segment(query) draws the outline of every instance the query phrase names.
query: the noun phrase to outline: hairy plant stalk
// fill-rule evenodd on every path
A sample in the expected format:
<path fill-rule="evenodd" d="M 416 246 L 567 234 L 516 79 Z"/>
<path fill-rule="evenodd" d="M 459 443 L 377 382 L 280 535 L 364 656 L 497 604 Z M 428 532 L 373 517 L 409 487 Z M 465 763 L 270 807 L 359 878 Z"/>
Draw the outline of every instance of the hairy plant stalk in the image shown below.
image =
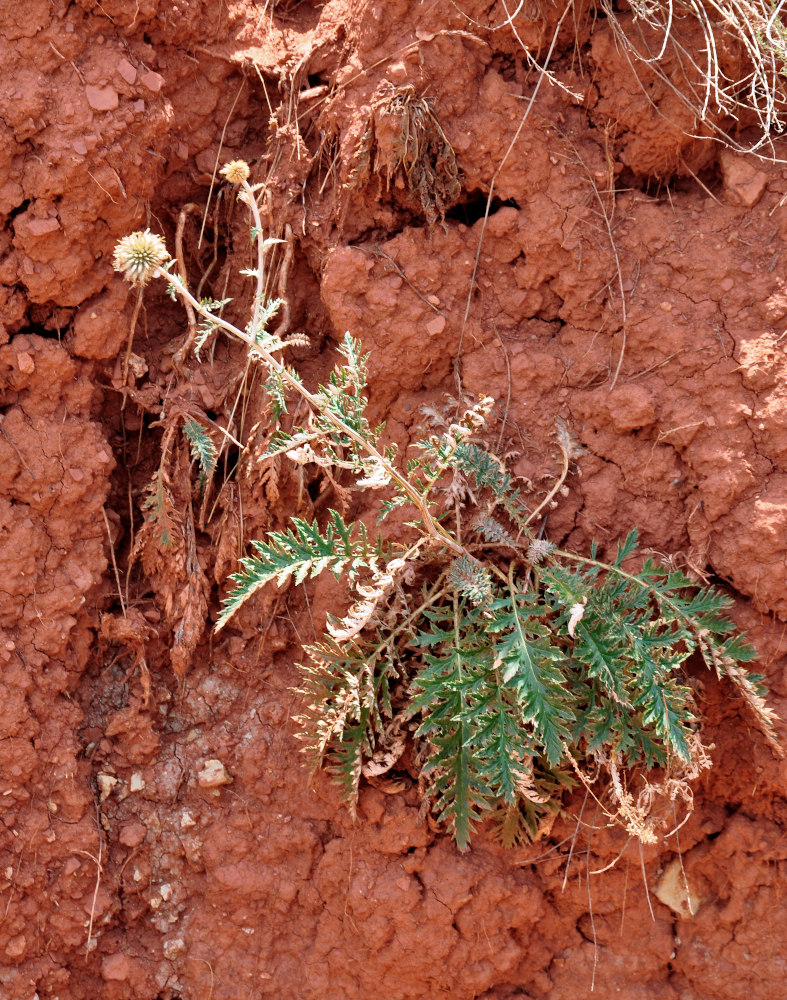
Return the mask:
<path fill-rule="evenodd" d="M 250 335 L 233 324 L 209 312 L 183 285 L 161 266 L 157 266 L 151 274 L 165 279 L 179 296 L 213 325 L 223 329 L 253 349 L 288 386 L 298 392 L 312 407 L 323 415 L 337 430 L 346 435 L 383 467 L 388 476 L 402 489 L 417 508 L 428 533 L 458 555 L 465 551 L 434 518 L 421 495 L 412 485 L 385 457 L 375 446 L 332 413 L 319 397 L 309 391 L 292 375 L 284 364 L 279 361 Z"/>
<path fill-rule="evenodd" d="M 621 568 L 636 547 L 636 530 L 621 542 L 611 563 L 555 547 L 531 528 L 563 490 L 573 461 L 583 452 L 560 419 L 556 433 L 563 460 L 546 495 L 534 508 L 500 458 L 479 443 L 494 401 L 484 395 L 451 423 L 437 412 L 436 431 L 413 446 L 416 455 L 399 472 L 393 451 L 377 446 L 383 427 L 373 428 L 367 417 L 368 357 L 348 332 L 339 350 L 347 363 L 338 363 L 325 384 L 310 392 L 280 356 L 294 342 L 266 329 L 279 303 L 265 300 L 265 253 L 278 240 L 262 239 L 261 217 L 245 161 L 231 161 L 222 171 L 248 205 L 256 259 L 254 303 L 244 330 L 217 315 L 224 302 L 199 301 L 172 267 L 163 240 L 146 230 L 124 238 L 115 250 L 115 267 L 140 289 L 152 276 L 162 277 L 190 311 L 204 320 L 197 346 L 218 329 L 247 346 L 247 365 L 258 359 L 267 371 L 274 433 L 266 455 L 319 465 L 333 484 L 343 469 L 353 471 L 357 489 L 391 487 L 379 506 L 379 523 L 399 507 L 417 510 L 416 540 L 398 541 L 337 510 L 309 521 L 293 512 L 285 528 L 251 541 L 252 555 L 242 557 L 215 628 L 222 629 L 253 596 L 270 585 L 301 584 L 327 571 L 349 584 L 349 609 L 328 618 L 325 635 L 303 650 L 300 727 L 312 760 L 336 778 L 345 803 L 354 815 L 362 781 L 404 766 L 417 781 L 424 805 L 452 833 L 460 850 L 467 849 L 478 823 L 488 820 L 507 846 L 536 839 L 550 828 L 575 773 L 589 792 L 603 772 L 612 782 L 614 818 L 641 840 L 654 841 L 658 822 L 652 807 L 656 794 L 673 800 L 711 761 L 696 726 L 696 704 L 682 667 L 695 650 L 709 667 L 735 683 L 775 752 L 782 753 L 761 677 L 745 670 L 755 654 L 724 615 L 730 599 L 648 559 L 638 573 Z M 218 453 L 207 416 L 185 407 L 166 425 L 162 465 L 149 489 L 161 540 L 170 529 L 165 461 L 180 422 L 204 484 L 214 476 Z M 292 391 L 311 409 L 304 426 L 280 427 Z M 646 773 L 658 767 L 665 776 L 661 783 L 648 782 Z"/>
<path fill-rule="evenodd" d="M 252 323 L 252 330 L 255 334 L 259 328 L 259 317 L 264 297 L 264 261 L 265 247 L 262 238 L 262 223 L 258 205 L 252 189 L 247 180 L 245 179 L 240 183 L 245 196 L 243 200 L 248 204 L 254 220 L 255 239 L 257 250 L 257 285 L 254 300 L 254 307 Z"/>

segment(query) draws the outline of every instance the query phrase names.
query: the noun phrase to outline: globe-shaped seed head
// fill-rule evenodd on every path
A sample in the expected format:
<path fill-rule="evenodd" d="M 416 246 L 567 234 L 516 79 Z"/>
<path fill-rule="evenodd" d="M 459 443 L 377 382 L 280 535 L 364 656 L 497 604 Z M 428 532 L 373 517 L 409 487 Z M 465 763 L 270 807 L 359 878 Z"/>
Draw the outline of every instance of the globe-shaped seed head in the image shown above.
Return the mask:
<path fill-rule="evenodd" d="M 248 179 L 250 175 L 250 169 L 247 163 L 242 160 L 234 160 L 227 163 L 219 172 L 231 183 L 236 184 L 240 184 Z"/>
<path fill-rule="evenodd" d="M 122 273 L 134 286 L 144 286 L 151 278 L 155 270 L 171 257 L 166 248 L 163 238 L 147 229 L 130 234 L 119 241 L 114 250 L 114 269 Z"/>

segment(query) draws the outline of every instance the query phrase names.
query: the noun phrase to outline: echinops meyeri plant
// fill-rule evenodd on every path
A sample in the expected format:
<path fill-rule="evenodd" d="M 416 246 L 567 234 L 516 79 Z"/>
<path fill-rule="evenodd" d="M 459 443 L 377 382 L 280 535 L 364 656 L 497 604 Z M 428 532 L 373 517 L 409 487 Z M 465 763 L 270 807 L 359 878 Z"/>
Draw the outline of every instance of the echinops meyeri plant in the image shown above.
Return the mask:
<path fill-rule="evenodd" d="M 542 538 L 536 526 L 558 492 L 578 449 L 565 425 L 557 425 L 564 470 L 547 496 L 536 505 L 482 440 L 493 401 L 486 397 L 466 405 L 417 443 L 405 464 L 366 416 L 367 357 L 349 333 L 337 347 L 341 358 L 325 384 L 310 390 L 283 356 L 289 344 L 267 330 L 279 304 L 264 297 L 264 257 L 275 241 L 265 240 L 247 165 L 237 160 L 222 170 L 250 209 L 255 291 L 248 325 L 240 329 L 190 293 L 181 277 L 171 272 L 161 238 L 146 231 L 120 241 L 114 265 L 138 286 L 158 276 L 202 318 L 196 351 L 218 330 L 242 342 L 265 376 L 271 433 L 266 457 L 312 467 L 346 488 L 379 493 L 377 527 L 333 509 L 317 520 L 291 516 L 289 526 L 252 543 L 223 602 L 219 630 L 263 587 L 302 583 L 327 571 L 346 582 L 350 606 L 344 615 L 329 616 L 326 634 L 305 649 L 298 721 L 312 764 L 326 767 L 338 783 L 343 801 L 354 811 L 361 782 L 404 770 L 418 780 L 424 805 L 450 832 L 465 850 L 478 823 L 489 818 L 506 845 L 536 838 L 551 826 L 565 788 L 607 775 L 609 812 L 644 842 L 657 839 L 656 799 L 691 801 L 691 782 L 711 763 L 684 663 L 693 655 L 738 688 L 772 747 L 781 753 L 761 678 L 744 667 L 756 656 L 724 615 L 730 599 L 674 570 L 635 556 L 636 532 L 621 541 L 611 561 L 562 549 Z M 385 521 L 396 510 L 408 519 L 406 541 L 387 536 Z"/>

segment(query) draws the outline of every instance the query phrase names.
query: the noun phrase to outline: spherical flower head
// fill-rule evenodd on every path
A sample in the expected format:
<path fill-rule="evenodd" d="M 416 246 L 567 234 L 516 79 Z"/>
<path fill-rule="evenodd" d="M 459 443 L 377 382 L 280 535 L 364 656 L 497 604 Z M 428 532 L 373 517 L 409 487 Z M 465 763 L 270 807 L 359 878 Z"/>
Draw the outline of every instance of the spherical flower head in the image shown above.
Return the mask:
<path fill-rule="evenodd" d="M 248 179 L 250 175 L 250 169 L 247 163 L 242 160 L 234 160 L 227 163 L 219 172 L 231 183 L 236 184 L 240 184 Z"/>
<path fill-rule="evenodd" d="M 155 270 L 171 257 L 166 248 L 163 238 L 147 229 L 130 234 L 120 240 L 114 249 L 114 269 L 120 272 L 134 285 L 144 286 L 151 278 Z"/>
<path fill-rule="evenodd" d="M 531 564 L 535 566 L 541 563 L 555 548 L 554 544 L 544 539 L 537 538 L 532 540 L 528 548 L 527 557 Z"/>

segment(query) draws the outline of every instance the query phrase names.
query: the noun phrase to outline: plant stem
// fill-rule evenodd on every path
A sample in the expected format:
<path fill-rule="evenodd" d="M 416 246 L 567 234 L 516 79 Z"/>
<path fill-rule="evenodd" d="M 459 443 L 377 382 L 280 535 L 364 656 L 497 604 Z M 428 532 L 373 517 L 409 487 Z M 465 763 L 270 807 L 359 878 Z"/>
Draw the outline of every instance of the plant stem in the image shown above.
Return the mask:
<path fill-rule="evenodd" d="M 346 435 L 383 467 L 388 476 L 402 489 L 417 508 L 423 520 L 426 531 L 456 554 L 462 554 L 464 549 L 436 520 L 429 510 L 425 500 L 406 478 L 368 441 L 334 414 L 318 396 L 308 391 L 283 363 L 279 361 L 250 335 L 227 321 L 209 312 L 185 287 L 163 268 L 157 267 L 154 274 L 167 280 L 177 293 L 201 315 L 215 326 L 222 328 L 254 350 L 276 374 L 328 420 L 337 430 Z M 258 314 L 258 308 L 255 302 L 255 318 Z"/>
<path fill-rule="evenodd" d="M 554 548 L 550 553 L 550 557 L 560 557 L 568 561 L 585 565 L 597 567 L 607 572 L 613 573 L 635 584 L 642 590 L 654 597 L 658 603 L 667 605 L 675 615 L 682 621 L 688 621 L 695 631 L 696 627 L 691 619 L 687 619 L 685 614 L 678 605 L 656 587 L 645 582 L 637 576 L 624 571 L 620 567 L 564 550 Z"/>
<path fill-rule="evenodd" d="M 264 293 L 264 242 L 262 238 L 262 224 L 256 199 L 248 181 L 244 180 L 241 186 L 246 196 L 245 200 L 248 204 L 254 220 L 255 238 L 257 253 L 257 267 L 256 272 L 257 284 L 254 302 L 252 324 L 251 328 L 253 336 L 258 332 L 259 320 L 259 315 Z"/>
<path fill-rule="evenodd" d="M 535 510 L 526 518 L 525 525 L 531 524 L 544 508 L 548 506 L 560 489 L 561 489 L 569 471 L 570 457 L 568 450 L 563 441 L 559 438 L 558 442 L 561 448 L 562 460 L 563 464 L 560 475 L 550 491 Z"/>

